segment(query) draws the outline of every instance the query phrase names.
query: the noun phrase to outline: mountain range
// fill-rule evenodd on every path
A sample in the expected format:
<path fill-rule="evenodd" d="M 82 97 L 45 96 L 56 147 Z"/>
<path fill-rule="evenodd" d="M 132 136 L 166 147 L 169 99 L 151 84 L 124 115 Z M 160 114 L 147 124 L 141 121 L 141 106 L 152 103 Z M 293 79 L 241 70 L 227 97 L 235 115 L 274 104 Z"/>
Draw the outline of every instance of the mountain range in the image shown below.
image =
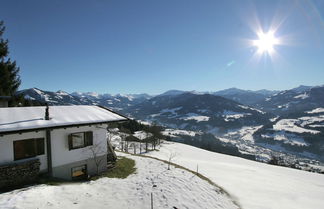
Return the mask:
<path fill-rule="evenodd" d="M 185 93 L 174 95 L 167 95 L 163 94 L 152 98 L 148 100 L 130 107 L 125 111 L 136 119 L 158 123 L 172 128 L 208 132 L 219 134 L 225 133 L 228 129 L 239 128 L 246 125 L 253 126 L 267 121 L 272 115 L 254 108 L 246 106 L 232 100 L 210 94 L 197 94 L 190 92 L 185 92 Z"/>
<path fill-rule="evenodd" d="M 233 88 L 215 92 L 206 92 L 171 90 L 159 95 L 135 94 L 118 95 L 74 92 L 70 94 L 61 90 L 56 92 L 46 91 L 36 88 L 21 90 L 17 94 L 23 95 L 25 99 L 34 100 L 52 105 L 100 105 L 105 106 L 139 120 L 160 124 L 173 129 L 181 129 L 199 132 L 210 133 L 218 137 L 228 137 L 230 143 L 234 143 L 238 146 L 245 147 L 243 151 L 251 150 L 268 149 L 281 152 L 285 152 L 300 156 L 324 161 L 323 153 L 324 149 L 324 111 L 321 111 L 324 106 L 324 86 L 300 86 L 289 90 L 279 91 L 262 90 L 256 91 L 244 90 Z"/>
<path fill-rule="evenodd" d="M 17 92 L 18 95 L 23 95 L 25 99 L 32 100 L 36 100 L 43 103 L 47 103 L 50 105 L 100 105 L 108 107 L 117 110 L 122 110 L 128 107 L 142 102 L 146 100 L 151 98 L 152 96 L 145 94 L 129 94 L 125 95 L 119 94 L 115 95 L 107 94 L 99 94 L 92 92 L 88 92 L 84 93 L 76 92 L 71 93 L 71 94 L 61 90 L 55 92 L 47 91 L 42 90 L 37 88 L 31 88 L 23 90 Z"/>

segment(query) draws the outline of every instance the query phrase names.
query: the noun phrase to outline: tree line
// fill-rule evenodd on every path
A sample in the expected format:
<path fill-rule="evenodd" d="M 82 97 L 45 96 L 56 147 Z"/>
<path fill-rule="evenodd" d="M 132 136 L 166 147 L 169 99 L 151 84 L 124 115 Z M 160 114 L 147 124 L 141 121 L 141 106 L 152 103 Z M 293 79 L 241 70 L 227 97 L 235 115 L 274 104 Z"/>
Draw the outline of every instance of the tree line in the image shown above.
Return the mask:
<path fill-rule="evenodd" d="M 34 106 L 45 105 L 37 101 L 30 100 L 24 99 L 23 95 L 17 95 L 16 93 L 19 88 L 21 83 L 21 79 L 19 73 L 20 73 L 20 69 L 17 65 L 16 61 L 12 61 L 9 55 L 9 43 L 8 39 L 4 38 L 4 33 L 6 28 L 3 21 L 0 21 L 0 96 L 10 96 L 9 102 L 9 106 Z"/>
<path fill-rule="evenodd" d="M 148 125 L 143 124 L 135 120 L 129 120 L 129 121 L 117 124 L 113 125 L 115 126 L 110 126 L 110 129 L 117 128 L 121 134 L 122 138 L 121 150 L 128 152 L 128 148 L 129 149 L 131 145 L 135 154 L 136 154 L 136 150 L 138 147 L 140 153 L 145 150 L 145 152 L 149 151 L 151 146 L 151 150 L 155 150 L 157 145 L 161 144 L 161 140 L 167 140 L 168 138 L 161 133 L 164 129 L 163 127 L 156 124 Z M 142 131 L 147 135 L 143 138 L 145 139 L 140 139 L 134 136 L 134 133 L 138 131 Z M 146 148 L 142 150 L 142 145 Z"/>

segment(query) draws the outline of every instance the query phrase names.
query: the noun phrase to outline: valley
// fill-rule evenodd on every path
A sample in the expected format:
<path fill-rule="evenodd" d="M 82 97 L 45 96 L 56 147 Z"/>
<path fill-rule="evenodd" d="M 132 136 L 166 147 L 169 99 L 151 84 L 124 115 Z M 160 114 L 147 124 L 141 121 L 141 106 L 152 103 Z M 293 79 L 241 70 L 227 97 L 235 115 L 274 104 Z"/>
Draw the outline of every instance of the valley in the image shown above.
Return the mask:
<path fill-rule="evenodd" d="M 206 92 L 171 90 L 159 95 L 137 94 L 118 95 L 74 92 L 70 94 L 64 91 L 50 92 L 35 88 L 19 91 L 18 94 L 23 96 L 26 100 L 36 101 L 53 105 L 101 105 L 122 113 L 143 123 L 162 125 L 165 129 L 164 133 L 172 140 L 216 151 L 227 150 L 228 153 L 247 158 L 253 157 L 256 161 L 268 162 L 274 157 L 280 159 L 283 164 L 317 172 L 324 172 L 317 167 L 324 162 L 324 110 L 324 86 L 301 86 L 289 90 L 279 91 L 260 90 L 256 91 L 244 90 L 233 88 L 216 92 Z"/>

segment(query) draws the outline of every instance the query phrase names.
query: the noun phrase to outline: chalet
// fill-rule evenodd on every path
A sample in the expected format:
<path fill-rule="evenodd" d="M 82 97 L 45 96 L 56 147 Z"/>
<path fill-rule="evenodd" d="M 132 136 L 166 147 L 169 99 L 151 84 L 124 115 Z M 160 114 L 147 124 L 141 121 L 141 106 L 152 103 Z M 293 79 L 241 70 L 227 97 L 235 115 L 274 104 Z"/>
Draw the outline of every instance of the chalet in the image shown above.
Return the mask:
<path fill-rule="evenodd" d="M 107 128 L 109 123 L 127 121 L 126 117 L 105 108 L 97 106 L 91 106 L 81 105 L 79 106 L 50 106 L 20 107 L 0 108 L 0 178 L 5 178 L 1 174 L 9 173 L 20 168 L 30 169 L 30 167 L 37 168 L 40 173 L 47 173 L 51 176 L 64 179 L 76 179 L 101 172 L 107 170 L 107 157 L 113 150 L 109 149 L 110 145 L 107 141 Z M 36 166 L 30 164 L 35 161 Z M 9 170 L 3 171 L 4 168 Z M 28 165 L 26 167 L 20 165 Z"/>

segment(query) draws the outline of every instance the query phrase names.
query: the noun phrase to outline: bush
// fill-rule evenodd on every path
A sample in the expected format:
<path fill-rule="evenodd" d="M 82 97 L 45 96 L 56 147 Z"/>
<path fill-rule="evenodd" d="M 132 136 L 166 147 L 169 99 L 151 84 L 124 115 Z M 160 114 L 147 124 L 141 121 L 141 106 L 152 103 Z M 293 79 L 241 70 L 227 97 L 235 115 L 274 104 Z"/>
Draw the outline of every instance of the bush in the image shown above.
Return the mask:
<path fill-rule="evenodd" d="M 103 174 L 99 176 L 93 177 L 92 180 L 94 180 L 98 179 L 102 177 L 115 178 L 119 178 L 123 179 L 136 172 L 135 163 L 135 161 L 131 159 L 124 157 L 119 157 L 117 160 L 115 167 L 109 170 Z"/>
<path fill-rule="evenodd" d="M 272 156 L 269 162 L 268 163 L 272 165 L 279 165 L 279 160 L 276 156 Z"/>

